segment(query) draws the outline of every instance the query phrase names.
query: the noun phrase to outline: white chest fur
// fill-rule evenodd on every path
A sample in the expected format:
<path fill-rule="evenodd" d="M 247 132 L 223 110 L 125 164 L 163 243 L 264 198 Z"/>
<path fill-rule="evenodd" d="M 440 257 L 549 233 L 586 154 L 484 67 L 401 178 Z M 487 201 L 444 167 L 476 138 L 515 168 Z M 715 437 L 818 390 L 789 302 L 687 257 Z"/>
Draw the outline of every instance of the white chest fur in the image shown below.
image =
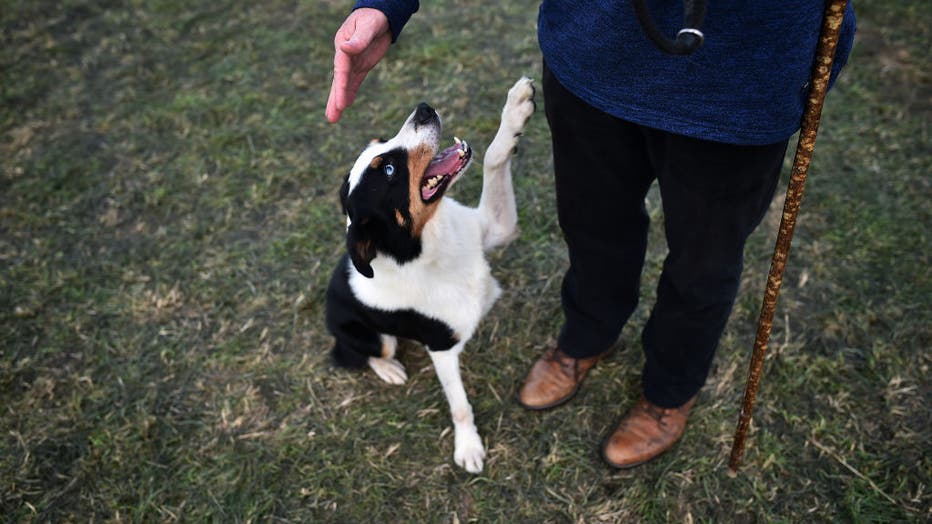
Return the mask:
<path fill-rule="evenodd" d="M 371 307 L 385 311 L 392 311 L 408 309 L 445 322 L 464 340 L 470 337 L 481 319 L 501 293 L 500 287 L 493 277 L 483 252 L 479 214 L 476 209 L 466 207 L 451 199 L 445 197 L 422 232 L 422 254 L 414 260 L 401 264 L 380 253 L 371 263 L 375 277 L 369 279 L 356 272 L 350 263 L 350 285 L 357 299 Z"/>

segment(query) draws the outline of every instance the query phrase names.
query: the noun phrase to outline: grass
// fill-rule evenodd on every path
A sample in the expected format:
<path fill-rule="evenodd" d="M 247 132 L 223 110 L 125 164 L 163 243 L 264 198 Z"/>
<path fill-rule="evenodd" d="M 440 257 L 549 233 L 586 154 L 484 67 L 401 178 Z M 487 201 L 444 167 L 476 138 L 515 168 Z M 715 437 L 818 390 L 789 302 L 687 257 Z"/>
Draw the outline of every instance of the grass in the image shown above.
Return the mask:
<path fill-rule="evenodd" d="M 447 129 L 481 147 L 492 139 L 506 87 L 522 73 L 540 78 L 534 8 L 518 3 L 427 1 L 339 126 L 323 120 L 332 57 L 331 36 L 347 12 L 346 2 L 1 1 L 0 12 L 0 518 L 10 522 L 169 521 L 270 522 L 764 522 L 777 521 L 924 522 L 931 519 L 930 314 L 930 74 L 927 58 L 932 16 L 921 2 L 859 1 L 859 38 L 848 67 L 828 100 L 780 305 L 744 467 L 734 480 L 724 474 L 779 212 L 779 200 L 748 246 L 741 295 L 685 438 L 672 453 L 632 471 L 612 471 L 598 460 L 599 442 L 638 393 L 642 357 L 638 340 L 664 253 L 661 229 L 652 229 L 642 305 L 621 336 L 617 354 L 594 371 L 574 403 L 546 414 L 525 412 L 512 400 L 531 361 L 549 345 L 560 324 L 558 287 L 567 260 L 554 215 L 548 132 L 542 114 L 533 117 L 514 165 L 523 236 L 492 259 L 505 293 L 470 344 L 463 374 L 489 454 L 485 473 L 472 477 L 452 465 L 452 434 L 446 404 L 424 351 L 407 344 L 401 351 L 411 379 L 404 387 L 388 387 L 372 375 L 336 372 L 328 362 L 322 305 L 326 280 L 343 247 L 336 190 L 360 147 L 374 136 L 391 133 L 414 104 L 426 98 L 446 115 Z M 482 184 L 476 168 L 454 190 L 463 202 L 476 202 Z M 661 212 L 654 194 L 649 205 L 656 224 Z"/>

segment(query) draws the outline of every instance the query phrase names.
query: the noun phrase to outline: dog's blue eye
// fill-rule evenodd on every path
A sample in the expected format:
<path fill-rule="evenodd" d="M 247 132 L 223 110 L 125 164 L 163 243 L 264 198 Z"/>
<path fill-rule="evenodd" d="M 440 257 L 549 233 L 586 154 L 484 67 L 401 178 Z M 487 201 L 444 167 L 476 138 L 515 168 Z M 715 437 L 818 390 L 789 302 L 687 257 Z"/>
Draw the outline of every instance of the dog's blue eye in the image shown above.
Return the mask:
<path fill-rule="evenodd" d="M 383 169 L 384 173 L 389 177 L 393 176 L 395 169 L 393 165 L 391 164 L 386 164 Z"/>

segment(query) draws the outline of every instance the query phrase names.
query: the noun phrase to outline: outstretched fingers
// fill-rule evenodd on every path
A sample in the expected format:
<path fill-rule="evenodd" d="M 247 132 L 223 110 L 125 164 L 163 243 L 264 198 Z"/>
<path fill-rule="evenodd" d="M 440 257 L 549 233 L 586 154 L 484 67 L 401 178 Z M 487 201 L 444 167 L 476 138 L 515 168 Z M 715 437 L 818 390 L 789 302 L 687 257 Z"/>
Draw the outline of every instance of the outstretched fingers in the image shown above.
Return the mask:
<path fill-rule="evenodd" d="M 391 33 L 387 18 L 380 10 L 361 8 L 353 12 L 338 30 L 334 38 L 334 74 L 326 110 L 326 118 L 332 123 L 338 121 L 344 110 L 354 102 L 356 94 L 367 74 L 385 55 L 391 43 Z"/>

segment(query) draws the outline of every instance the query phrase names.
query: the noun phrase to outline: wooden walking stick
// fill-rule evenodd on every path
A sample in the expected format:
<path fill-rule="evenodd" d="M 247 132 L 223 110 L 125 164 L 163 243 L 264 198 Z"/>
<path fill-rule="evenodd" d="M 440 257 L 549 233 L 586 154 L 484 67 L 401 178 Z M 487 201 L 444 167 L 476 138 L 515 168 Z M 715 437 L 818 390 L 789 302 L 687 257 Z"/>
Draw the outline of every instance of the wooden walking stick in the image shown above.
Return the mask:
<path fill-rule="evenodd" d="M 762 305 L 746 388 L 729 462 L 729 476 L 735 476 L 744 454 L 746 440 L 772 326 L 772 322 L 799 210 L 805 182 L 813 151 L 825 96 L 827 91 L 840 30 L 848 0 L 828 0 L 814 60 L 809 95 L 802 119 L 800 133 L 788 187 L 782 216 Z"/>

